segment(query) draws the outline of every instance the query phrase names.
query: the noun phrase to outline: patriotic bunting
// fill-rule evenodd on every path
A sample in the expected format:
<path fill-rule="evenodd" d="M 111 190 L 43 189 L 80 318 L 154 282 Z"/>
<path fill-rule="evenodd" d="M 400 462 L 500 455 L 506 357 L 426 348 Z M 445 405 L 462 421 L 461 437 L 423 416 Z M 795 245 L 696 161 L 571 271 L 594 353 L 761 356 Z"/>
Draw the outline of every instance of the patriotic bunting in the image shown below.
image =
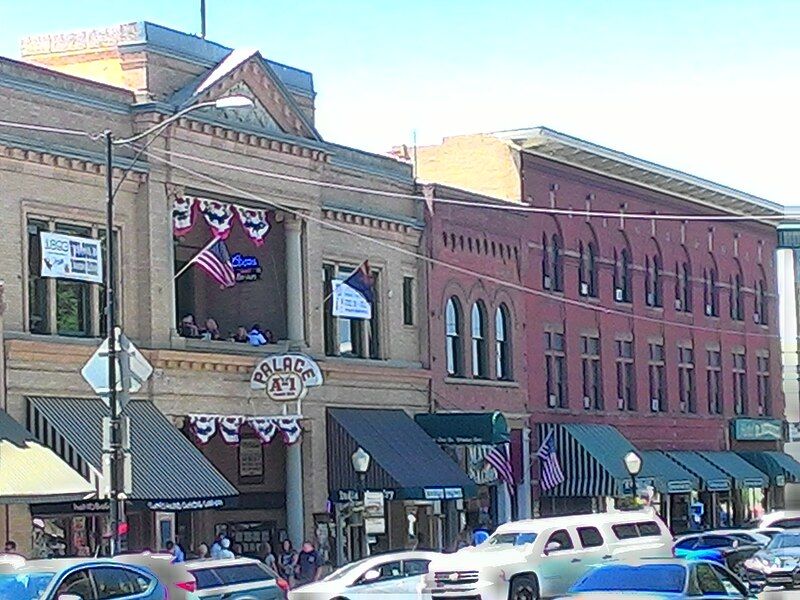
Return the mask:
<path fill-rule="evenodd" d="M 240 206 L 216 200 L 189 196 L 178 196 L 173 199 L 172 214 L 174 235 L 178 237 L 184 236 L 194 227 L 196 212 L 200 213 L 216 238 L 223 240 L 227 239 L 233 226 L 234 218 L 238 220 L 247 236 L 257 247 L 263 245 L 266 237 L 271 228 L 269 221 L 269 210 L 259 209 Z"/>
<path fill-rule="evenodd" d="M 270 444 L 278 430 L 278 426 L 275 420 L 264 417 L 255 417 L 253 418 L 249 418 L 247 422 L 256 433 L 261 440 L 263 444 Z"/>
<path fill-rule="evenodd" d="M 260 417 L 226 416 L 202 414 L 189 415 L 189 422 L 196 438 L 204 446 L 218 432 L 227 445 L 235 445 L 239 443 L 241 438 L 241 428 L 245 423 L 255 432 L 263 444 L 270 444 L 279 433 L 286 444 L 290 445 L 296 443 L 301 438 L 302 428 L 297 417 Z"/>
<path fill-rule="evenodd" d="M 199 442 L 203 445 L 207 444 L 216 432 L 216 417 L 205 415 L 191 415 L 189 418 L 190 425 Z"/>
<path fill-rule="evenodd" d="M 175 197 L 173 200 L 173 207 L 172 211 L 173 221 L 173 231 L 175 236 L 181 237 L 190 231 L 194 224 L 194 199 L 187 197 Z"/>
<path fill-rule="evenodd" d="M 238 416 L 228 416 L 219 418 L 219 430 L 226 444 L 235 445 L 240 442 L 240 430 L 241 426 L 244 422 L 244 417 Z"/>
<path fill-rule="evenodd" d="M 260 246 L 264 244 L 264 240 L 270 228 L 267 218 L 268 211 L 265 210 L 253 209 L 237 206 L 236 209 L 241 224 L 246 233 L 256 246 Z"/>
<path fill-rule="evenodd" d="M 231 229 L 234 216 L 234 208 L 232 205 L 214 200 L 202 199 L 197 199 L 197 205 L 200 212 L 216 237 L 222 239 L 227 239 Z"/>

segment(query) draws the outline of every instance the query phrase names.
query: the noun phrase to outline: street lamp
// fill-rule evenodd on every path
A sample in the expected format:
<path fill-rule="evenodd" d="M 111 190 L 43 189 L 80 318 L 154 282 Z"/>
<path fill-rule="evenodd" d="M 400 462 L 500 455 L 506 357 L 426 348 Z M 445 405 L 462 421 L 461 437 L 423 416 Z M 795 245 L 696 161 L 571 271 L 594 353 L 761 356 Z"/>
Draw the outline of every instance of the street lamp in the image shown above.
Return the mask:
<path fill-rule="evenodd" d="M 106 280 L 105 309 L 108 346 L 108 389 L 111 418 L 110 431 L 110 516 L 112 532 L 112 543 L 111 554 L 113 555 L 120 549 L 120 460 L 121 442 L 120 435 L 121 421 L 116 386 L 116 305 L 113 240 L 113 218 L 114 196 L 125 177 L 137 160 L 154 140 L 173 122 L 190 112 L 204 108 L 226 109 L 252 107 L 254 102 L 245 96 L 235 95 L 192 105 L 177 112 L 165 120 L 134 136 L 122 139 L 114 139 L 111 130 L 106 130 L 103 134 L 106 146 L 106 188 L 107 198 L 105 251 L 106 255 Z M 137 152 L 116 188 L 113 183 L 113 146 L 129 144 L 150 135 L 154 136 Z"/>
<path fill-rule="evenodd" d="M 359 446 L 351 456 L 351 460 L 354 470 L 358 476 L 359 484 L 359 497 L 363 494 L 362 511 L 362 515 L 361 520 L 363 529 L 362 540 L 361 558 L 365 558 L 369 553 L 369 548 L 366 530 L 366 523 L 364 519 L 364 510 L 366 505 L 365 498 L 365 494 L 366 484 L 365 486 L 366 474 L 370 465 L 371 457 L 368 452 Z"/>
<path fill-rule="evenodd" d="M 632 488 L 632 498 L 635 500 L 637 496 L 636 481 L 636 476 L 640 473 L 642 466 L 642 458 L 636 451 L 630 451 L 625 455 L 624 459 L 625 466 L 631 478 Z"/>

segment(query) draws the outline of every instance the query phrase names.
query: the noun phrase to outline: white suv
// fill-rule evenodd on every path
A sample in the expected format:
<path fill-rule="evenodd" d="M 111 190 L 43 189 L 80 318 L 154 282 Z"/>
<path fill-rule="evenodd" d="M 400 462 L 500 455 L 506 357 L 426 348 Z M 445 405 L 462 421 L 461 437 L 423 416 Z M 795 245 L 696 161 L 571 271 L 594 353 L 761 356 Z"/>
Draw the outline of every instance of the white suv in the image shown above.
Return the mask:
<path fill-rule="evenodd" d="M 535 519 L 504 524 L 483 544 L 440 557 L 431 562 L 424 595 L 432 600 L 533 600 L 565 594 L 574 582 L 594 566 L 621 559 L 656 558 L 672 557 L 672 536 L 667 527 L 653 511 L 634 511 Z"/>

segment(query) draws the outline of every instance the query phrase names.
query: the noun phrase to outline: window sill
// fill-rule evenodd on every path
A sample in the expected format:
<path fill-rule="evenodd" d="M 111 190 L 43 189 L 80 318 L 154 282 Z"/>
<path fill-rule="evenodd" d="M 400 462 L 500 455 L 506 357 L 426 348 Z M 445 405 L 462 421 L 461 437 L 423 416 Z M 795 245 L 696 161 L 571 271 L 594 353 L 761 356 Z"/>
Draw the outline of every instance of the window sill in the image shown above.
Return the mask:
<path fill-rule="evenodd" d="M 25 332 L 7 332 L 3 333 L 6 339 L 11 339 L 33 341 L 39 341 L 58 344 L 90 346 L 95 347 L 105 338 L 101 337 L 65 335 L 51 334 L 44 334 Z"/>
<path fill-rule="evenodd" d="M 516 389 L 520 387 L 519 383 L 515 381 L 503 380 L 481 379 L 466 378 L 447 376 L 444 383 L 456 385 L 465 385 L 489 387 L 495 387 Z"/>

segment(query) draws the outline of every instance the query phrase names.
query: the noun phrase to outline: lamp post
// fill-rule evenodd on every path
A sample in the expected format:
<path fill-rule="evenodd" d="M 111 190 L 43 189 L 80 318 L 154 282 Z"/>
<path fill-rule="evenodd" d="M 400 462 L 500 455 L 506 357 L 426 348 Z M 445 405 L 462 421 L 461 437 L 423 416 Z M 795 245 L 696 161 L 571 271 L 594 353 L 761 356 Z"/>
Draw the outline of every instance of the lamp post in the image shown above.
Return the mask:
<path fill-rule="evenodd" d="M 371 460 L 371 455 L 365 450 L 359 446 L 351 456 L 351 460 L 354 470 L 358 477 L 359 485 L 358 493 L 362 500 L 362 524 L 363 532 L 361 537 L 362 541 L 361 548 L 361 558 L 365 558 L 369 552 L 369 548 L 366 530 L 366 522 L 364 518 L 365 499 L 366 481 L 366 474 L 369 468 Z"/>
<path fill-rule="evenodd" d="M 115 328 L 116 324 L 116 300 L 113 234 L 114 199 L 117 190 L 127 174 L 146 149 L 169 125 L 189 112 L 210 107 L 221 109 L 253 107 L 253 101 L 244 96 L 236 95 L 196 104 L 183 109 L 161 122 L 146 130 L 129 138 L 114 139 L 111 130 L 104 131 L 106 168 L 106 193 L 107 197 L 106 218 L 106 238 L 105 243 L 106 263 L 105 276 L 106 280 L 105 309 L 108 346 L 108 383 L 109 406 L 111 415 L 110 424 L 110 517 L 112 533 L 111 555 L 113 555 L 120 549 L 120 519 L 121 455 L 121 420 L 116 385 L 117 375 L 116 371 L 117 345 Z M 113 181 L 113 146 L 130 144 L 148 136 L 153 137 L 138 151 L 115 189 Z"/>
<path fill-rule="evenodd" d="M 624 459 L 625 466 L 631 478 L 632 488 L 632 498 L 634 501 L 634 505 L 637 496 L 636 481 L 636 476 L 640 473 L 642 466 L 642 458 L 636 451 L 630 451 L 625 455 Z"/>

